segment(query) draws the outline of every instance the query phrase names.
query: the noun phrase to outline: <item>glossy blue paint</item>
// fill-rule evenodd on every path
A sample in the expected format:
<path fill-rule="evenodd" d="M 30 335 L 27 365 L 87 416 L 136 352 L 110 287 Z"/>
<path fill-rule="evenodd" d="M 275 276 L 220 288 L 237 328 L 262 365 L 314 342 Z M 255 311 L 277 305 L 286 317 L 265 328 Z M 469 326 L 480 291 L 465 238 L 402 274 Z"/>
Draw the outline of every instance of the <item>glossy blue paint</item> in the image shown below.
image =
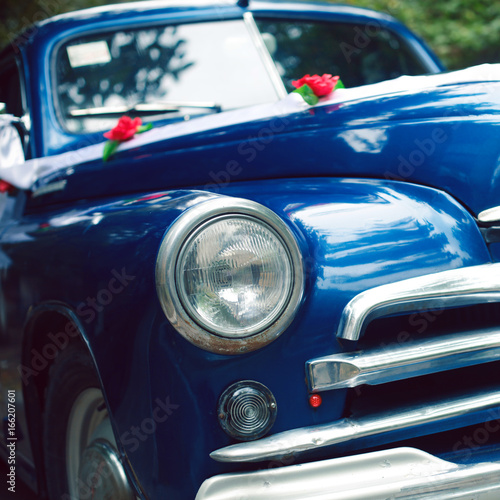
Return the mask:
<path fill-rule="evenodd" d="M 30 353 L 37 323 L 50 311 L 76 317 L 92 355 L 103 387 L 116 436 L 131 477 L 136 477 L 147 498 L 192 499 L 204 479 L 219 473 L 259 467 L 216 463 L 208 453 L 232 442 L 218 424 L 217 403 L 220 394 L 233 382 L 250 378 L 266 385 L 276 397 L 279 412 L 272 433 L 341 419 L 346 409 L 346 390 L 324 392 L 322 407 L 310 409 L 303 365 L 309 359 L 356 347 L 338 343 L 335 334 L 342 309 L 355 295 L 371 287 L 419 275 L 490 262 L 491 256 L 472 215 L 498 203 L 500 147 L 495 135 L 500 124 L 500 83 L 455 84 L 416 94 L 392 95 L 305 110 L 270 119 L 230 123 L 221 129 L 208 124 L 203 131 L 121 151 L 105 167 L 101 160 L 86 161 L 78 149 L 103 141 L 102 135 L 76 136 L 61 129 L 52 102 L 52 54 L 62 40 L 93 30 L 159 23 L 241 18 L 245 9 L 202 2 L 189 6 L 136 3 L 64 15 L 39 24 L 36 33 L 21 45 L 33 127 L 31 147 L 35 157 L 77 150 L 72 167 L 38 179 L 35 190 L 59 181 L 66 182 L 64 190 L 28 197 L 24 211 L 15 218 L 0 221 L 0 334 L 9 349 L 8 372 L 22 392 L 18 366 Z M 155 266 L 159 246 L 171 224 L 186 210 L 216 196 L 238 197 L 262 203 L 281 217 L 297 238 L 306 269 L 305 292 L 300 309 L 291 326 L 275 341 L 261 350 L 239 356 L 218 356 L 191 345 L 173 329 L 163 313 L 155 290 Z M 251 10 L 258 16 L 381 23 L 408 41 L 437 72 L 443 67 L 426 47 L 391 17 L 356 8 L 313 4 L 252 2 Z M 25 393 L 29 395 L 36 375 L 25 375 Z M 25 444 L 26 463 L 33 465 L 35 451 Z M 292 457 L 265 466 L 287 465 L 299 459 Z M 367 445 L 380 446 L 387 441 L 378 437 Z"/>
<path fill-rule="evenodd" d="M 492 256 L 493 261 L 495 262 L 499 262 L 500 260 L 500 244 L 498 243 L 494 243 L 489 246 L 489 249 Z"/>
<path fill-rule="evenodd" d="M 498 163 L 500 156 L 500 144 L 495 140 L 500 123 L 500 83 L 490 82 L 444 86 L 420 94 L 394 95 L 321 107 L 268 120 L 239 123 L 222 128 L 209 128 L 202 132 L 150 144 L 121 153 L 103 169 L 101 160 L 75 165 L 68 175 L 61 171 L 40 181 L 40 186 L 61 179 L 68 180 L 66 190 L 33 201 L 38 204 L 141 190 L 199 185 L 204 188 L 215 189 L 228 183 L 267 178 L 323 176 L 332 177 L 370 177 L 401 180 L 435 187 L 446 191 L 466 205 L 474 214 L 498 204 L 500 181 Z M 135 167 L 140 158 L 145 159 L 140 170 Z M 188 161 L 185 153 L 189 147 L 190 152 Z"/>
<path fill-rule="evenodd" d="M 334 337 L 341 310 L 354 295 L 370 287 L 408 277 L 487 262 L 489 255 L 473 219 L 451 197 L 432 189 L 390 181 L 334 179 L 303 180 L 275 180 L 227 185 L 222 194 L 255 200 L 271 208 L 288 223 L 300 242 L 307 268 L 306 291 L 300 313 L 286 333 L 265 349 L 237 357 L 214 355 L 192 346 L 176 333 L 165 318 L 156 298 L 154 283 L 155 258 L 162 236 L 174 219 L 188 207 L 211 196 L 200 192 L 176 191 L 112 200 L 26 216 L 20 224 L 6 229 L 2 237 L 2 250 L 12 264 L 4 271 L 1 286 L 13 298 L 17 289 L 30 290 L 33 295 L 24 294 L 21 303 L 13 301 L 9 306 L 15 310 L 12 320 L 28 316 L 28 305 L 61 299 L 78 315 L 95 358 L 120 442 L 143 488 L 153 497 L 192 498 L 203 479 L 219 472 L 242 469 L 210 461 L 208 453 L 231 442 L 218 426 L 216 411 L 218 396 L 235 380 L 254 379 L 268 386 L 276 396 L 279 409 L 273 432 L 331 421 L 342 415 L 345 391 L 325 392 L 323 406 L 315 411 L 308 406 L 303 363 L 310 358 L 341 350 Z M 91 303 L 119 272 L 127 285 L 97 312 Z M 164 421 L 158 423 L 155 434 L 133 433 L 163 405 L 169 408 Z M 50 283 L 50 287 L 33 287 L 33 276 Z M 32 254 L 47 255 L 43 262 L 29 258 Z"/>

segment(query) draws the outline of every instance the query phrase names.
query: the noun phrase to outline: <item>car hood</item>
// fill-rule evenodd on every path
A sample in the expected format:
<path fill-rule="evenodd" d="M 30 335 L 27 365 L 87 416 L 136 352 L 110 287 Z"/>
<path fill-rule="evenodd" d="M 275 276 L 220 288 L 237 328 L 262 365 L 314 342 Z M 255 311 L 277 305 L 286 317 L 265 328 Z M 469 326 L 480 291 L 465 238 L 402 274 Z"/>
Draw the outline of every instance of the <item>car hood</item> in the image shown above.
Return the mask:
<path fill-rule="evenodd" d="M 475 214 L 498 204 L 500 189 L 500 143 L 498 136 L 500 121 L 500 65 L 485 65 L 454 73 L 420 77 L 408 77 L 359 88 L 337 91 L 314 107 L 307 106 L 297 94 L 293 94 L 278 103 L 218 114 L 154 129 L 122 144 L 114 157 L 106 163 L 102 162 L 102 144 L 38 160 L 31 160 L 17 167 L 16 178 L 0 171 L 0 176 L 23 188 L 32 189 L 34 204 L 145 191 L 190 187 L 215 191 L 232 182 L 273 178 L 332 177 L 392 179 L 435 187 L 451 194 Z"/>

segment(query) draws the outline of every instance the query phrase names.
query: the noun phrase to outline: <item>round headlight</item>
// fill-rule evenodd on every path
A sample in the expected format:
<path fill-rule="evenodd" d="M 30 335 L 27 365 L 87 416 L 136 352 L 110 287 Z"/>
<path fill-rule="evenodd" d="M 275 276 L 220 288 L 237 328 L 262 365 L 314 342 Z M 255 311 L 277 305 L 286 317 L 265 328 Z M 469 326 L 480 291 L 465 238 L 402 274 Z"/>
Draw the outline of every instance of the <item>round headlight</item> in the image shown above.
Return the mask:
<path fill-rule="evenodd" d="M 158 258 L 156 277 L 158 294 L 166 315 L 177 330 L 192 343 L 212 352 L 235 354 L 255 350 L 274 340 L 290 323 L 302 296 L 303 274 L 300 253 L 293 234 L 280 218 L 267 208 L 249 201 L 230 198 L 219 198 L 198 205 L 186 211 L 172 226 L 163 240 Z"/>
<path fill-rule="evenodd" d="M 216 334 L 226 337 L 243 337 L 264 330 L 281 314 L 288 301 L 293 285 L 293 266 L 287 249 L 279 235 L 270 227 L 258 220 L 242 216 L 223 216 L 214 219 L 201 226 L 188 240 L 182 250 L 177 266 L 177 284 L 181 300 L 188 313 L 199 325 Z"/>

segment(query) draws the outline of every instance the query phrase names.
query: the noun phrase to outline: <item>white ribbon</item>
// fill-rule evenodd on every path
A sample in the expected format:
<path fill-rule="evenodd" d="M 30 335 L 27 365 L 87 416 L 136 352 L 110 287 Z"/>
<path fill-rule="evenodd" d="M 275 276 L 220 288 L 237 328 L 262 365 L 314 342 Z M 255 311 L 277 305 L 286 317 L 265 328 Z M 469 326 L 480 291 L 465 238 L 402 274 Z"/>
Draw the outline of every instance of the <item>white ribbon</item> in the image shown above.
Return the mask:
<path fill-rule="evenodd" d="M 278 102 L 245 108 L 197 118 L 190 121 L 176 123 L 153 129 L 121 144 L 118 150 L 123 151 L 157 142 L 252 121 L 263 120 L 290 114 L 310 108 L 297 93 L 293 93 Z M 396 79 L 365 86 L 347 89 L 339 89 L 323 99 L 314 107 L 318 107 L 339 103 L 376 98 L 382 96 L 400 93 L 413 93 L 446 85 L 465 83 L 500 81 L 500 64 L 485 64 L 454 72 L 420 76 L 403 76 Z M 31 189 L 35 182 L 44 176 L 65 169 L 69 170 L 77 164 L 100 159 L 103 153 L 103 143 L 52 156 L 20 162 L 16 146 L 10 151 L 7 142 L 2 143 L 0 138 L 0 178 L 21 189 Z M 102 168 L 107 168 L 104 162 Z"/>

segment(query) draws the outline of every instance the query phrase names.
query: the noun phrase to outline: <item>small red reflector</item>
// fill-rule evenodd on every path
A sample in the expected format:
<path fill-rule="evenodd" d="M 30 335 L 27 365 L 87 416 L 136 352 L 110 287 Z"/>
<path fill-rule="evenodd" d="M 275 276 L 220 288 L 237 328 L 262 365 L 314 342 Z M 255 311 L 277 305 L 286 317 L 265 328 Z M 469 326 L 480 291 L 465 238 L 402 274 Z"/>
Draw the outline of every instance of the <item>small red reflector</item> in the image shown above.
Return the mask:
<path fill-rule="evenodd" d="M 322 399 L 320 395 L 318 394 L 314 394 L 309 397 L 309 403 L 312 408 L 318 408 L 322 403 Z"/>

